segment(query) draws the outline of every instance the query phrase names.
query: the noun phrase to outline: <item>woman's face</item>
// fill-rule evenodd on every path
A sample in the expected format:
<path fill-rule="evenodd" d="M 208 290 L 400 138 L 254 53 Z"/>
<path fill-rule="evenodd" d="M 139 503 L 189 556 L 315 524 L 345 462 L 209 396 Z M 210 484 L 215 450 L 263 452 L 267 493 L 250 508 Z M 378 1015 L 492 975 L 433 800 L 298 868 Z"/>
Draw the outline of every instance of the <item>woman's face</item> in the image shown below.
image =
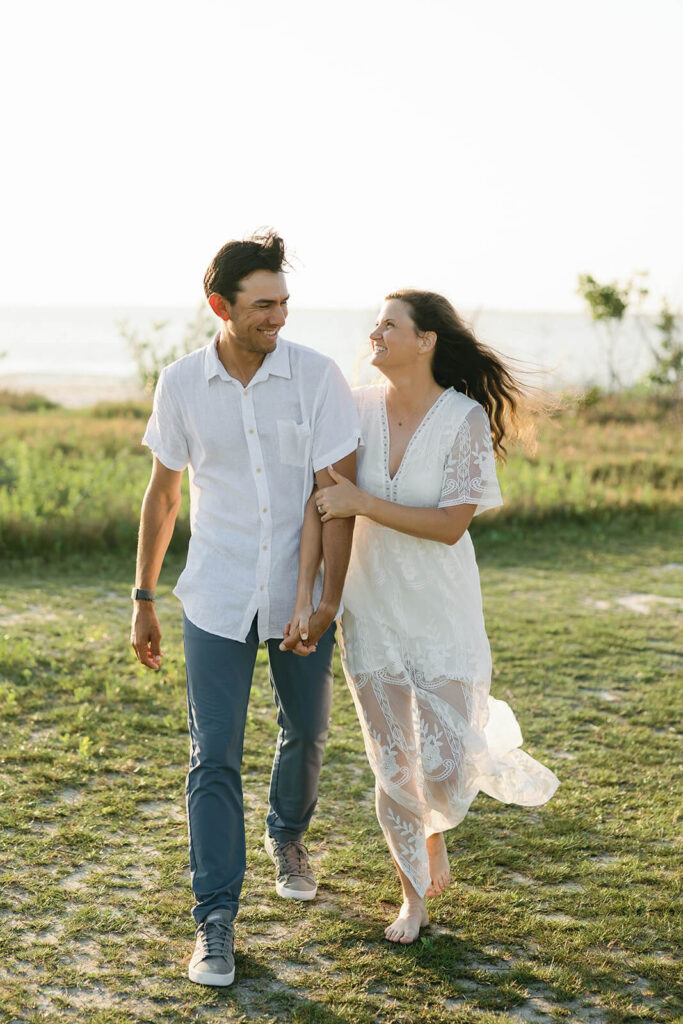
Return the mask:
<path fill-rule="evenodd" d="M 380 312 L 376 326 L 370 337 L 372 348 L 371 364 L 384 372 L 385 369 L 395 369 L 413 364 L 417 357 L 420 346 L 420 338 L 411 317 L 410 306 L 398 299 L 390 299 L 385 302 Z"/>

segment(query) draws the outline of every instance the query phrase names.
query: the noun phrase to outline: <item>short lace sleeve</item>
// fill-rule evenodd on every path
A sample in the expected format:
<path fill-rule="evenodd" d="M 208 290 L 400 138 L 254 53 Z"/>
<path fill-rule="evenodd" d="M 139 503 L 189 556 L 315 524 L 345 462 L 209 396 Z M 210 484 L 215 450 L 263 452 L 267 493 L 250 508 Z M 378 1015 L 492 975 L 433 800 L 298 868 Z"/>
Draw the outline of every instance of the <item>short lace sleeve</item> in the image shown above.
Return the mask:
<path fill-rule="evenodd" d="M 495 462 L 489 421 L 485 411 L 480 405 L 475 405 L 468 413 L 459 428 L 445 464 L 443 484 L 438 507 L 442 508 L 464 504 L 476 504 L 475 515 L 503 504 L 495 469 Z"/>

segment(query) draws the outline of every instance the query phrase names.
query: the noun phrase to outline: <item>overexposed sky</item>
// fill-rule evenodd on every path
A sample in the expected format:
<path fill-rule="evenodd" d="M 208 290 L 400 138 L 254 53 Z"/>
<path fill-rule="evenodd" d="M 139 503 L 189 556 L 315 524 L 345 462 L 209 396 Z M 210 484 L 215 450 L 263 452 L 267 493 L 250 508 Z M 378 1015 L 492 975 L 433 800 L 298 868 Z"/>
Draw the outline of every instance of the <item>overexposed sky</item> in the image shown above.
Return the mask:
<path fill-rule="evenodd" d="M 580 309 L 574 290 L 581 270 L 608 279 L 649 268 L 652 287 L 678 304 L 683 298 L 683 135 L 679 126 L 683 88 L 683 1 L 675 0 L 340 0 L 335 4 L 312 0 L 121 0 L 106 5 L 87 0 L 38 0 L 4 6 L 0 21 L 0 138 L 3 152 L 0 195 L 0 304 L 196 304 L 205 267 L 221 244 L 265 224 L 276 226 L 298 258 L 290 289 L 296 306 L 374 306 L 387 290 L 410 284 L 443 291 L 463 309 Z"/>

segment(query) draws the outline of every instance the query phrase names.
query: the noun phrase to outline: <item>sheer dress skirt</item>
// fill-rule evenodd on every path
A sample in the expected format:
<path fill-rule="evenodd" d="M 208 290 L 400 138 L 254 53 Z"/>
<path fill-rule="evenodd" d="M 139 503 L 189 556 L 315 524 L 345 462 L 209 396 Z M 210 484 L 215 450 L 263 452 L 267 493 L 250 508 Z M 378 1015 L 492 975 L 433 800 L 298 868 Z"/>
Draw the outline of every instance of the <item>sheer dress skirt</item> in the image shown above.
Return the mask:
<path fill-rule="evenodd" d="M 384 548 L 404 543 L 400 535 L 360 524 L 357 555 L 365 549 L 366 558 L 353 559 L 345 592 L 345 608 L 339 632 L 343 666 L 359 718 L 369 763 L 375 776 L 377 816 L 392 855 L 419 894 L 423 896 L 430 883 L 426 838 L 433 833 L 446 831 L 461 822 L 479 790 L 503 802 L 531 806 L 544 804 L 559 785 L 554 773 L 519 749 L 523 739 L 511 707 L 489 695 L 491 670 L 490 651 L 484 627 L 477 568 L 468 534 L 449 552 L 417 551 L 422 573 L 437 554 L 441 570 L 450 561 L 450 573 L 439 573 L 438 581 L 450 580 L 447 594 L 432 573 L 427 573 L 428 586 L 412 586 L 393 576 L 396 552 Z M 422 543 L 404 538 L 414 550 Z"/>

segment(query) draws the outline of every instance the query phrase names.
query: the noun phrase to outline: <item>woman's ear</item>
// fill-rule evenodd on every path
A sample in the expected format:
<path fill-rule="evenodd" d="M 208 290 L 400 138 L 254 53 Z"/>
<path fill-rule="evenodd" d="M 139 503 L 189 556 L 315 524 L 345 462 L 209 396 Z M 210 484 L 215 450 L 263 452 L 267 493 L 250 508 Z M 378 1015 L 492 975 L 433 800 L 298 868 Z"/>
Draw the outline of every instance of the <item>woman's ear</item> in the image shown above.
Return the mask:
<path fill-rule="evenodd" d="M 225 321 L 230 320 L 231 316 L 230 309 L 230 304 L 227 300 L 217 293 L 211 293 L 208 298 L 209 305 L 216 316 Z"/>
<path fill-rule="evenodd" d="M 426 353 L 432 352 L 435 346 L 437 338 L 436 332 L 432 331 L 425 331 L 420 337 L 420 351 Z"/>

